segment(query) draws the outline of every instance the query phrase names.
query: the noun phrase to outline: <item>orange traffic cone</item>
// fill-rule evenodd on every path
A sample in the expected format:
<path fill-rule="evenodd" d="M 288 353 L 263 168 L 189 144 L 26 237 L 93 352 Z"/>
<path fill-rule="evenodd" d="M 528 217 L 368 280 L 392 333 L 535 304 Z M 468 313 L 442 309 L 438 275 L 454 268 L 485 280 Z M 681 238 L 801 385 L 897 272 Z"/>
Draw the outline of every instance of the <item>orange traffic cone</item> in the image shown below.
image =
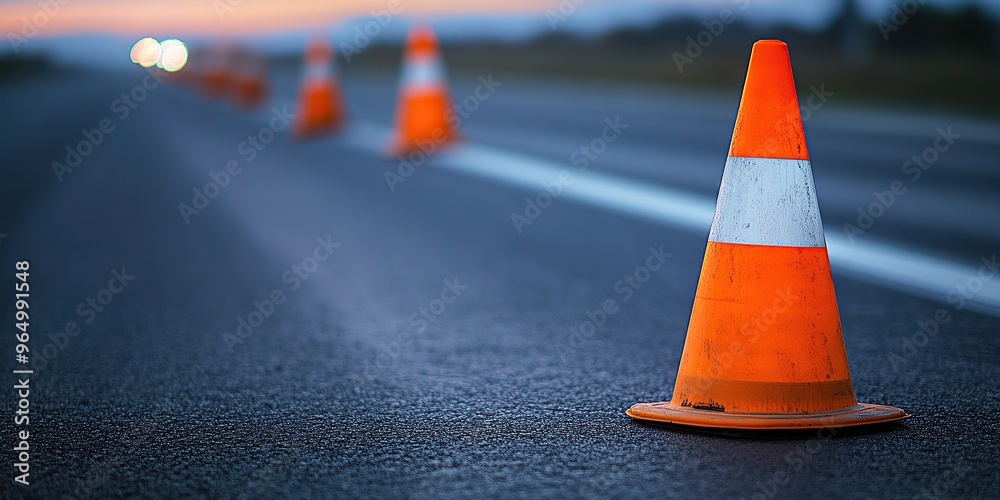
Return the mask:
<path fill-rule="evenodd" d="M 233 85 L 235 104 L 242 108 L 249 109 L 258 108 L 268 96 L 268 82 L 266 68 L 266 62 L 263 56 L 250 52 L 242 52 L 238 59 Z"/>
<path fill-rule="evenodd" d="M 395 135 L 390 146 L 390 154 L 394 156 L 407 153 L 419 149 L 432 150 L 458 139 L 452 123 L 448 116 L 452 104 L 444 77 L 443 64 L 433 30 L 426 26 L 417 26 L 410 31 L 404 58 L 404 66 L 396 117 Z"/>
<path fill-rule="evenodd" d="M 814 184 L 787 47 L 782 41 L 766 40 L 755 43 L 722 182 L 673 395 L 670 402 L 634 404 L 626 413 L 636 420 L 706 428 L 752 430 L 781 430 L 848 427 L 901 420 L 910 416 L 898 408 L 858 403 L 855 399 Z"/>
<path fill-rule="evenodd" d="M 306 52 L 306 67 L 298 104 L 298 112 L 295 123 L 295 134 L 299 137 L 311 136 L 339 129 L 344 119 L 344 112 L 339 83 L 336 77 L 333 61 L 333 51 L 328 42 L 322 39 L 315 39 L 310 44 Z"/>
<path fill-rule="evenodd" d="M 231 47 L 225 46 L 213 46 L 206 52 L 205 57 L 203 71 L 201 72 L 202 80 L 201 90 L 206 97 L 215 99 L 224 97 L 230 91 L 233 82 L 232 67 L 232 59 L 233 51 Z"/>

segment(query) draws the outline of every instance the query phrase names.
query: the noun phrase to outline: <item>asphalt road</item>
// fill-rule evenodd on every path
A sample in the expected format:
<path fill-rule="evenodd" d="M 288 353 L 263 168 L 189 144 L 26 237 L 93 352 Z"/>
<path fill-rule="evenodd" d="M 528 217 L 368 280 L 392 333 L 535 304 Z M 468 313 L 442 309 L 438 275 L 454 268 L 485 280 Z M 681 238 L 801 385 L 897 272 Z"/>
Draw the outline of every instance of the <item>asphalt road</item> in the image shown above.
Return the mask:
<path fill-rule="evenodd" d="M 638 425 L 623 414 L 631 403 L 669 399 L 709 228 L 679 227 L 566 197 L 556 200 L 519 233 L 510 218 L 539 192 L 427 161 L 391 191 L 384 175 L 400 163 L 375 153 L 375 137 L 391 123 L 395 81 L 346 72 L 345 85 L 353 126 L 344 137 L 296 143 L 284 130 L 252 157 L 242 145 L 293 99 L 295 74 L 276 80 L 276 100 L 252 114 L 203 100 L 188 89 L 158 85 L 125 116 L 115 101 L 143 80 L 135 73 L 87 73 L 6 81 L 0 88 L 3 110 L 0 248 L 4 286 L 14 287 L 14 261 L 30 259 L 32 298 L 31 488 L 5 487 L 26 497 L 247 497 L 632 496 L 736 498 L 863 497 L 995 497 L 1000 492 L 998 430 L 999 318 L 948 301 L 949 287 L 909 291 L 846 268 L 833 270 L 857 399 L 899 406 L 914 416 L 899 426 L 871 434 L 784 440 L 735 439 Z M 998 252 L 1000 189 L 998 125 L 855 108 L 833 96 L 806 121 L 817 187 L 828 237 L 898 179 L 908 188 L 862 236 L 863 240 L 975 269 Z M 591 165 L 592 171 L 712 198 L 717 190 L 740 91 L 714 93 L 665 88 L 573 85 L 493 75 L 502 84 L 462 122 L 468 143 L 568 166 L 575 151 L 600 136 L 609 118 L 629 125 Z M 902 171 L 904 161 L 934 145 L 938 126 L 963 134 L 916 182 Z M 114 127 L 81 163 L 58 179 L 50 167 L 106 117 Z M 232 161 L 241 169 L 187 224 L 179 209 Z M 648 281 L 625 296 L 614 288 L 659 249 L 671 254 Z M 619 307 L 591 337 L 574 343 L 570 333 L 608 298 Z M 950 318 L 920 345 L 905 343 L 941 309 Z M 475 94 L 476 77 L 453 77 L 455 101 Z M 5 444 L 13 443 L 13 418 L 0 422 Z M 13 316 L 13 297 L 0 301 L 5 319 Z M 13 339 L 1 358 L 13 370 Z"/>

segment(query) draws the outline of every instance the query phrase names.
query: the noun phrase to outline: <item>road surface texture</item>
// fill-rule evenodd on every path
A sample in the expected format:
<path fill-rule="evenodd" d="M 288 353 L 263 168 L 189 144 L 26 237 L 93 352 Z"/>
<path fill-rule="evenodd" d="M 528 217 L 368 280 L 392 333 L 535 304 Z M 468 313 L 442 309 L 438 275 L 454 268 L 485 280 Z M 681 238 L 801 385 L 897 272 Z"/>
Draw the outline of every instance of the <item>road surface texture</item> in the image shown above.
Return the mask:
<path fill-rule="evenodd" d="M 911 275 L 913 254 L 969 272 L 960 291 L 952 283 L 910 288 L 905 275 L 894 282 L 858 263 L 833 268 L 856 395 L 860 401 L 904 407 L 913 418 L 877 433 L 766 440 L 706 435 L 635 424 L 623 413 L 632 403 L 670 399 L 709 226 L 677 224 L 577 198 L 558 197 L 518 229 L 511 219 L 545 191 L 439 164 L 451 151 L 418 165 L 391 188 L 385 173 L 399 173 L 400 162 L 377 152 L 394 116 L 395 75 L 346 75 L 344 85 L 352 125 L 342 136 L 297 143 L 287 131 L 262 132 L 294 102 L 296 74 L 274 80 L 275 99 L 253 113 L 203 99 L 190 89 L 160 84 L 129 105 L 115 101 L 141 84 L 144 72 L 86 72 L 7 80 L 0 89 L 4 115 L 0 229 L 4 287 L 13 288 L 15 260 L 30 259 L 33 374 L 31 381 L 31 488 L 8 483 L 6 494 L 50 498 L 147 497 L 571 497 L 788 498 L 815 497 L 996 497 L 1000 492 L 1000 393 L 1000 319 L 990 313 L 1000 230 L 1000 137 L 996 124 L 855 108 L 831 95 L 810 113 L 806 126 L 826 234 L 850 245 L 879 245 Z M 711 204 L 718 189 L 741 89 L 707 92 L 671 88 L 584 85 L 492 75 L 500 85 L 474 96 L 484 74 L 452 77 L 454 100 L 463 104 L 462 134 L 473 147 L 571 168 L 580 176 L 600 174 L 686 194 Z M 51 168 L 106 118 L 113 127 L 76 167 L 57 176 Z M 898 180 L 905 186 L 863 233 L 848 241 L 843 230 Z M 948 127 L 959 134 L 914 181 L 903 163 L 925 152 Z M 13 292 L 0 306 L 13 332 Z M 505 175 L 525 165 L 500 160 L 490 163 Z M 7 338 L 4 367 L 15 370 L 13 340 Z M 0 427 L 9 447 L 16 429 L 10 417 Z M 599 319 L 590 336 L 573 334 L 591 318 Z M 582 172 L 579 147 L 596 147 Z M 594 313 L 609 299 L 616 309 L 604 319 Z M 259 149 L 244 143 L 250 135 L 269 141 Z M 179 204 L 202 207 L 185 218 Z M 221 176 L 231 160 L 239 173 Z M 812 82 L 798 82 L 804 100 Z"/>

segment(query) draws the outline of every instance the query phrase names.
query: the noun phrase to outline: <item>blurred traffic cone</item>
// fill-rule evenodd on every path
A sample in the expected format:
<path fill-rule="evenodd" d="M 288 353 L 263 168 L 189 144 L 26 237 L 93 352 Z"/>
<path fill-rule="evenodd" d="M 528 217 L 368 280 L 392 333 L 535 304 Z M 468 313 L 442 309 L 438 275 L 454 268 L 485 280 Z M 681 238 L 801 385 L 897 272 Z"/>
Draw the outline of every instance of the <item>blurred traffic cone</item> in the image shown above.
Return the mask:
<path fill-rule="evenodd" d="M 201 93 L 210 98 L 223 98 L 230 90 L 233 82 L 232 67 L 232 48 L 228 46 L 218 45 L 210 48 L 205 54 L 204 66 L 201 73 L 202 77 Z"/>
<path fill-rule="evenodd" d="M 265 100 L 268 94 L 268 83 L 265 59 L 261 55 L 250 52 L 243 52 L 238 59 L 233 83 L 234 91 L 234 100 L 237 106 L 248 109 L 256 108 Z"/>
<path fill-rule="evenodd" d="M 299 96 L 298 109 L 294 130 L 296 135 L 301 138 L 339 129 L 344 119 L 344 113 L 339 84 L 336 78 L 333 60 L 333 51 L 328 42 L 322 39 L 314 39 L 307 48 L 305 73 Z"/>
<path fill-rule="evenodd" d="M 775 40 L 763 40 L 754 45 L 684 347 L 671 402 L 634 404 L 626 413 L 636 420 L 718 429 L 773 430 L 846 427 L 902 420 L 910 416 L 898 408 L 858 403 L 855 398 L 798 102 L 786 44 Z"/>
<path fill-rule="evenodd" d="M 395 134 L 390 147 L 390 154 L 394 156 L 421 149 L 428 154 L 439 147 L 457 139 L 457 134 L 448 118 L 448 113 L 452 106 L 444 76 L 443 64 L 433 30 L 427 26 L 417 26 L 410 31 L 404 58 L 404 66 L 399 99 L 397 107 Z"/>

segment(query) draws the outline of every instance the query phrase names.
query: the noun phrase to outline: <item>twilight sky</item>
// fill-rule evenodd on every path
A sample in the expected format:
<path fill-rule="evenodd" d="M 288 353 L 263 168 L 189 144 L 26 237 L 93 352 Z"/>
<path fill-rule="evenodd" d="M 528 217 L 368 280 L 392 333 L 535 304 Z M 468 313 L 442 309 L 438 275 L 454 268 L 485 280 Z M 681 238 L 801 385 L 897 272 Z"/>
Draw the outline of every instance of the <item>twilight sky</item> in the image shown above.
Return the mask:
<path fill-rule="evenodd" d="M 0 31 L 7 37 L 37 27 L 39 37 L 87 34 L 110 34 L 134 37 L 147 35 L 200 36 L 242 36 L 326 29 L 345 21 L 369 18 L 372 10 L 384 10 L 393 4 L 403 17 L 436 20 L 444 16 L 509 17 L 513 19 L 536 19 L 545 27 L 545 11 L 558 8 L 558 0 L 219 0 L 0 0 Z M 807 25 L 822 24 L 839 4 L 840 0 L 562 0 L 564 4 L 580 3 L 567 24 L 579 29 L 603 29 L 610 23 L 637 23 L 671 13 L 684 13 L 708 16 L 726 7 L 738 7 L 749 2 L 748 17 L 759 22 L 788 21 Z M 884 17 L 892 6 L 904 0 L 862 0 L 862 8 L 870 18 Z M 977 1 L 1000 14 L 1000 0 L 930 0 L 939 5 L 963 4 Z"/>

